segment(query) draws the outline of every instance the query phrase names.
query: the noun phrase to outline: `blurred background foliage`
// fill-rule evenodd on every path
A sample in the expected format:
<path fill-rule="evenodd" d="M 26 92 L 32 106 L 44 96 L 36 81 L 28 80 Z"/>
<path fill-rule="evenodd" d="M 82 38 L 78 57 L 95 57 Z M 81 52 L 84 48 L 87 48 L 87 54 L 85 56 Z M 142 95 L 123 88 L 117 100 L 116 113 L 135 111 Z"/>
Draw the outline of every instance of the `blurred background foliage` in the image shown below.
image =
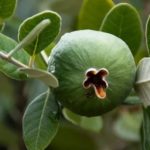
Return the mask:
<path fill-rule="evenodd" d="M 94 132 L 87 129 L 84 129 L 73 124 L 64 119 L 63 114 L 60 129 L 55 138 L 47 149 L 48 150 L 114 150 L 140 150 L 140 129 L 142 118 L 142 111 L 141 106 L 137 105 L 131 106 L 124 105 L 102 116 L 100 120 L 101 122 L 101 128 L 98 132 Z M 8 78 L 2 74 L 0 74 L 0 137 L 0 150 L 26 150 L 22 138 L 22 117 L 25 109 L 30 100 L 37 96 L 38 94 L 43 92 L 47 88 L 41 82 L 36 80 L 22 81 L 15 81 Z M 26 18 L 39 12 L 47 9 L 56 11 L 61 15 L 62 19 L 62 29 L 57 41 L 61 35 L 67 32 L 71 31 L 76 30 L 78 14 L 83 0 L 18 0 L 18 4 L 16 12 L 13 17 L 6 21 L 6 25 L 3 33 L 17 40 L 17 34 L 18 28 L 22 21 Z M 132 4 L 136 7 L 140 14 L 143 22 L 144 27 L 146 19 L 150 13 L 150 0 L 114 0 L 115 3 L 122 2 L 128 2 Z M 141 47 L 142 51 L 137 56 L 137 61 L 139 56 L 140 55 L 144 55 L 145 51 L 144 50 L 144 43 Z"/>

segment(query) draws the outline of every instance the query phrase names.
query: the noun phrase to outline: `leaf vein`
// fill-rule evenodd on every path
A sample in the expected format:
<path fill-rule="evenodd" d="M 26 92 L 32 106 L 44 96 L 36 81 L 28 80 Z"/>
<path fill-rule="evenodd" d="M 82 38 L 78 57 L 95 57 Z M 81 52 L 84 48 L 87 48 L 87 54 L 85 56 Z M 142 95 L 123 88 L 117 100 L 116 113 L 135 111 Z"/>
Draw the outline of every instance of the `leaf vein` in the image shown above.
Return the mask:
<path fill-rule="evenodd" d="M 38 128 L 36 141 L 35 144 L 35 150 L 39 150 L 36 148 L 38 147 L 38 143 L 40 135 L 41 125 L 42 127 L 42 121 L 44 117 L 45 112 L 46 108 L 45 110 L 48 100 L 49 96 L 49 91 L 48 91 L 45 101 L 43 107 L 41 115 L 39 124 Z"/>

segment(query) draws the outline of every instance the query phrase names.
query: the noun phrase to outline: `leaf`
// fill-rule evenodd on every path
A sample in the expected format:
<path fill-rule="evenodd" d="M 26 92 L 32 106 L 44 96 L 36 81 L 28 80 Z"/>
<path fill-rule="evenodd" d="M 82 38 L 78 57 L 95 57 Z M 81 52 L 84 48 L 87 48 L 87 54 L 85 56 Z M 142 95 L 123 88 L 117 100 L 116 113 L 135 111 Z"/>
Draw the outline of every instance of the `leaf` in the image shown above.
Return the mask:
<path fill-rule="evenodd" d="M 52 43 L 58 34 L 60 30 L 61 19 L 59 15 L 56 13 L 52 11 L 44 11 L 29 18 L 24 21 L 20 26 L 18 36 L 19 41 L 23 40 L 35 26 L 43 20 L 48 19 L 51 21 L 50 25 L 49 25 L 38 35 L 36 39 L 27 46 L 24 47 L 25 50 L 31 55 L 33 55 L 39 53 L 44 49 L 50 44 Z"/>
<path fill-rule="evenodd" d="M 25 68 L 20 68 L 19 70 L 24 73 L 29 74 L 27 75 L 31 78 L 35 78 L 38 79 L 42 81 L 47 85 L 55 88 L 58 87 L 58 81 L 56 77 L 52 74 L 46 71 L 41 70 L 39 69 Z"/>
<path fill-rule="evenodd" d="M 125 100 L 122 104 L 125 105 L 138 105 L 142 104 L 142 103 L 141 99 L 137 96 L 135 89 L 133 88 L 131 92 L 130 93 L 130 94 Z"/>
<path fill-rule="evenodd" d="M 15 9 L 17 0 L 0 0 L 0 22 L 4 19 L 5 19 L 11 16 L 13 13 Z"/>
<path fill-rule="evenodd" d="M 150 107 L 146 107 L 148 108 L 143 108 L 143 117 L 144 115 L 142 126 L 141 138 L 142 140 L 141 139 L 142 143 L 142 150 L 149 150 L 150 148 Z"/>
<path fill-rule="evenodd" d="M 83 4 L 80 11 L 78 22 L 78 28 L 81 29 L 88 29 L 99 30 L 101 24 L 106 14 L 114 5 L 113 1 L 111 0 L 84 0 L 83 3 Z"/>
<path fill-rule="evenodd" d="M 56 134 L 59 124 L 58 113 L 59 109 L 56 101 L 55 100 L 54 96 L 49 91 L 42 94 L 37 97 L 30 103 L 25 112 L 23 119 L 23 134 L 25 143 L 28 150 L 44 150 L 50 143 Z"/>
<path fill-rule="evenodd" d="M 71 30 L 73 29 L 77 29 L 77 17 L 79 13 L 80 8 L 83 0 L 68 0 L 67 2 L 67 6 L 66 4 L 66 0 L 55 0 L 53 1 L 47 1 L 47 3 L 44 2 L 43 5 L 44 5 L 46 9 L 48 5 L 50 9 L 51 7 L 51 10 L 55 11 L 61 15 L 63 22 L 63 24 L 61 30 L 61 35 L 67 32 L 73 31 Z M 60 39 L 60 36 L 59 37 Z"/>
<path fill-rule="evenodd" d="M 150 91 L 149 93 L 150 89 L 150 59 L 149 57 L 147 58 L 143 58 L 139 63 L 137 69 L 136 76 L 136 80 L 135 89 L 138 95 L 141 99 L 145 107 L 150 106 Z"/>
<path fill-rule="evenodd" d="M 35 59 L 35 64 L 36 68 L 42 69 L 43 70 L 47 70 L 48 65 L 47 64 L 44 60 L 41 54 L 40 52 L 40 54 L 36 54 Z M 48 57 L 48 56 L 47 55 L 47 57 Z"/>
<path fill-rule="evenodd" d="M 135 141 L 139 141 L 140 139 L 139 135 L 140 127 L 142 119 L 142 115 L 139 111 L 138 114 L 136 111 L 135 113 L 123 112 L 115 123 L 114 126 L 115 133 L 120 137 L 126 140 Z"/>
<path fill-rule="evenodd" d="M 24 79 L 26 79 L 27 78 L 25 74 L 19 72 L 17 67 L 14 65 L 4 60 L 0 59 L 0 71 L 2 72 L 9 77 L 13 79 L 19 80 Z M 15 41 L 8 37 L 2 34 L 0 34 L 0 50 L 6 53 L 10 52 L 17 44 Z M 27 64 L 29 60 L 29 57 L 27 53 L 22 50 L 21 50 L 15 54 L 14 57 L 15 58 L 25 64 Z"/>
<path fill-rule="evenodd" d="M 48 64 L 47 63 L 49 62 L 45 62 L 42 56 L 42 53 L 38 54 L 35 56 L 35 63 L 36 67 L 44 70 L 47 70 Z M 44 52 L 47 58 L 47 60 L 50 55 L 51 51 L 55 45 L 56 44 L 52 43 L 45 49 L 43 49 L 45 50 L 41 52 Z"/>
<path fill-rule="evenodd" d="M 56 1 L 52 1 L 47 3 L 43 3 L 47 6 L 49 3 L 50 8 L 55 11 L 59 13 L 60 14 L 65 14 L 65 16 L 63 19 L 65 19 L 67 15 L 68 16 L 70 17 L 70 18 L 74 16 L 78 16 L 77 15 L 80 9 L 81 3 L 82 5 L 82 0 L 71 0 L 67 1 L 67 5 L 64 4 L 66 4 L 66 0 L 58 0 Z M 67 21 L 69 18 L 67 17 Z M 68 22 L 67 23 L 68 25 Z"/>
<path fill-rule="evenodd" d="M 102 129 L 102 121 L 101 117 L 97 116 L 99 117 L 90 117 L 90 118 L 78 115 L 79 114 L 76 114 L 65 108 L 63 109 L 63 113 L 65 117 L 65 118 L 74 124 L 79 126 L 83 128 L 91 131 L 98 132 Z"/>
<path fill-rule="evenodd" d="M 136 54 L 134 57 L 136 65 L 137 64 L 138 64 L 141 59 L 145 57 L 148 57 L 148 52 L 146 48 L 141 48 Z"/>
<path fill-rule="evenodd" d="M 137 96 L 130 96 L 128 97 L 127 97 L 123 103 L 123 104 L 132 105 L 138 105 L 142 103 L 141 99 Z"/>
<path fill-rule="evenodd" d="M 142 38 L 142 32 L 141 21 L 138 13 L 135 8 L 131 5 L 126 3 L 120 3 L 112 8 L 107 14 L 104 19 L 101 26 L 100 30 L 106 32 L 110 33 L 120 38 L 126 42 L 134 55 L 136 54 L 140 46 Z"/>
<path fill-rule="evenodd" d="M 146 38 L 146 44 L 149 55 L 150 53 L 150 16 L 149 16 L 146 23 L 146 28 L 145 32 Z"/>

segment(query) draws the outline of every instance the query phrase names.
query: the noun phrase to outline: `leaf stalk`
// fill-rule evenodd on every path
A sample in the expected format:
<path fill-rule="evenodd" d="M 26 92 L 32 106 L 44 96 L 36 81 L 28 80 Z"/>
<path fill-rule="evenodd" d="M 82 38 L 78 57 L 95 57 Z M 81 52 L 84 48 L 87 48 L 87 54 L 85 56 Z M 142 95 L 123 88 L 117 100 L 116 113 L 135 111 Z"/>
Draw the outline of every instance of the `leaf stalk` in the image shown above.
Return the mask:
<path fill-rule="evenodd" d="M 44 19 L 46 20 L 41 21 L 38 25 L 34 27 L 32 31 L 21 41 L 18 45 L 7 54 L 7 58 L 9 58 L 14 55 L 17 51 L 23 48 L 29 44 L 36 39 L 37 36 L 49 25 L 50 25 L 51 21 L 48 19 Z"/>
<path fill-rule="evenodd" d="M 14 58 L 10 57 L 8 57 L 6 53 L 5 55 L 4 53 L 0 51 L 0 58 L 2 58 L 2 59 L 7 61 L 19 67 L 24 68 L 30 68 L 28 66 L 22 63 Z"/>

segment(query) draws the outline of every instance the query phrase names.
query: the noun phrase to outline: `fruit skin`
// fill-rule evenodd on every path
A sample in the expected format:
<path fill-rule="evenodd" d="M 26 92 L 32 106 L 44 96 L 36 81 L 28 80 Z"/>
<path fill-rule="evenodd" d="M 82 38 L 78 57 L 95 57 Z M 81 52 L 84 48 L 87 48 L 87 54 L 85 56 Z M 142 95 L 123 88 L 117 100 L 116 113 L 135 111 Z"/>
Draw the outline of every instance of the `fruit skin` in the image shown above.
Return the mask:
<path fill-rule="evenodd" d="M 87 116 L 93 116 L 100 115 L 111 110 L 122 103 L 129 94 L 133 86 L 135 75 L 136 68 L 135 64 L 134 59 L 126 43 L 117 37 L 110 34 L 98 31 L 86 30 L 81 30 L 65 34 L 54 48 L 49 59 L 49 65 L 48 70 L 55 75 L 58 79 L 59 83 L 59 87 L 52 90 L 55 95 L 55 98 L 60 101 L 61 104 L 76 113 Z M 98 69 L 105 68 L 109 71 L 109 75 L 106 79 L 109 87 L 106 89 L 107 97 L 101 100 L 96 96 L 93 88 L 85 89 L 82 84 L 85 78 L 85 72 L 90 68 L 94 68 Z"/>

